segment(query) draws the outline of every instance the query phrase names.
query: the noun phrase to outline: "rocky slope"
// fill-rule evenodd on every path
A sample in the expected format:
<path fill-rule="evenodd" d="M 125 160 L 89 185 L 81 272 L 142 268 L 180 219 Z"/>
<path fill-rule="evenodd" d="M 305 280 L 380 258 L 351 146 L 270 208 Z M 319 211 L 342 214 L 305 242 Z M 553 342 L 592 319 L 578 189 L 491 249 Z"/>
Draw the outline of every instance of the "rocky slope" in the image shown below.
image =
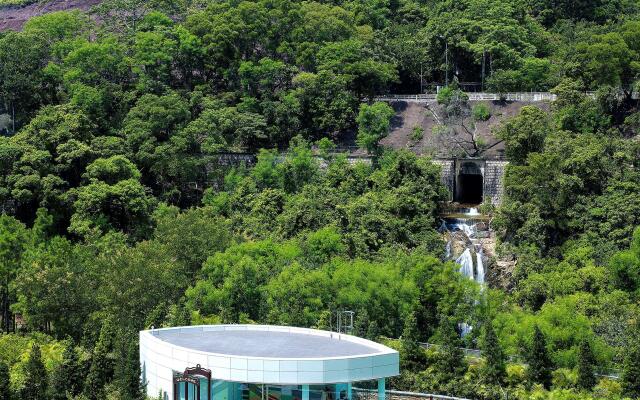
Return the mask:
<path fill-rule="evenodd" d="M 388 136 L 381 141 L 383 145 L 394 148 L 407 148 L 418 154 L 426 154 L 445 158 L 470 156 L 461 151 L 461 147 L 457 142 L 469 140 L 465 128 L 475 134 L 479 141 L 492 147 L 489 150 L 482 152 L 481 156 L 492 157 L 501 156 L 505 148 L 495 137 L 494 130 L 505 120 L 518 114 L 523 106 L 532 105 L 548 111 L 549 103 L 504 102 L 482 101 L 469 101 L 469 108 L 481 103 L 485 104 L 490 111 L 490 118 L 485 121 L 475 122 L 469 115 L 461 121 L 453 122 L 446 119 L 441 106 L 435 102 L 422 104 L 403 102 L 395 102 L 391 104 L 396 111 L 396 115 L 392 122 L 392 129 Z M 438 127 L 444 125 L 451 131 L 456 131 L 457 135 L 450 133 L 437 133 Z M 423 133 L 421 138 L 412 138 L 412 134 L 415 128 L 421 129 Z M 464 122 L 465 127 L 459 123 Z"/>

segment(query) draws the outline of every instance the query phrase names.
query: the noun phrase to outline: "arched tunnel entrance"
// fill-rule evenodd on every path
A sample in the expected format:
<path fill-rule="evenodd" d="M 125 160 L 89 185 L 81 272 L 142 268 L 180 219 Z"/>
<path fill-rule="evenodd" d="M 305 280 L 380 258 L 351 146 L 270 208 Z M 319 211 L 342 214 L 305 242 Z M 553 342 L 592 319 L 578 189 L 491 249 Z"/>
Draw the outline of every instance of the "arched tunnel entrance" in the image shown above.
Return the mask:
<path fill-rule="evenodd" d="M 483 198 L 484 180 L 482 170 L 478 164 L 474 162 L 463 162 L 460 166 L 456 179 L 455 201 L 460 203 L 469 204 L 482 204 Z"/>

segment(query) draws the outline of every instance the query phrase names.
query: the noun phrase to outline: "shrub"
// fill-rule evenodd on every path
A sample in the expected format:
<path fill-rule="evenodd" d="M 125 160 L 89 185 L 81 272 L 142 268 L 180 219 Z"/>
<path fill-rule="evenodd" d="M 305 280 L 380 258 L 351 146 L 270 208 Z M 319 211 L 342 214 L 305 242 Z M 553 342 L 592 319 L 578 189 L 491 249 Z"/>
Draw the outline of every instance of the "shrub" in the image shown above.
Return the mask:
<path fill-rule="evenodd" d="M 329 158 L 330 153 L 335 150 L 336 146 L 334 142 L 332 142 L 329 138 L 325 137 L 316 142 L 316 144 L 318 148 L 320 156 L 326 159 Z"/>
<path fill-rule="evenodd" d="M 462 91 L 458 89 L 454 89 L 450 87 L 444 87 L 437 93 L 436 99 L 439 104 L 445 105 L 449 105 L 452 101 L 456 99 L 464 101 L 468 101 L 468 95 Z"/>
<path fill-rule="evenodd" d="M 452 96 L 453 91 L 454 90 L 448 87 L 443 87 L 437 94 L 436 98 L 438 103 L 441 104 L 447 104 L 449 103 Z"/>
<path fill-rule="evenodd" d="M 571 369 L 563 368 L 553 370 L 552 375 L 553 388 L 558 389 L 568 389 L 576 387 L 577 377 L 577 373 Z"/>
<path fill-rule="evenodd" d="M 421 140 L 424 134 L 424 130 L 422 127 L 418 126 L 414 126 L 412 130 L 410 138 L 412 138 L 410 139 L 417 142 L 417 141 Z"/>
<path fill-rule="evenodd" d="M 484 121 L 488 120 L 491 116 L 491 112 L 489 107 L 487 104 L 483 103 L 479 103 L 479 104 L 474 105 L 472 109 L 472 115 L 474 120 L 477 121 Z"/>
<path fill-rule="evenodd" d="M 21 6 L 25 6 L 30 4 L 36 2 L 36 0 L 0 0 L 0 8 L 6 7 Z"/>
<path fill-rule="evenodd" d="M 485 199 L 483 203 L 479 206 L 479 210 L 482 214 L 487 215 L 491 215 L 496 211 L 496 207 L 495 206 L 491 201 L 490 199 Z"/>
<path fill-rule="evenodd" d="M 619 398 L 622 394 L 622 388 L 620 382 L 606 378 L 603 378 L 596 386 L 593 391 L 595 396 L 598 398 L 605 398 L 610 399 Z"/>
<path fill-rule="evenodd" d="M 526 382 L 526 370 L 524 366 L 520 364 L 509 364 L 506 368 L 506 375 L 507 375 L 505 380 L 507 385 L 514 387 L 518 385 Z"/>
<path fill-rule="evenodd" d="M 432 134 L 437 136 L 438 135 L 442 135 L 448 132 L 448 128 L 444 125 L 441 124 L 437 124 L 432 127 Z"/>

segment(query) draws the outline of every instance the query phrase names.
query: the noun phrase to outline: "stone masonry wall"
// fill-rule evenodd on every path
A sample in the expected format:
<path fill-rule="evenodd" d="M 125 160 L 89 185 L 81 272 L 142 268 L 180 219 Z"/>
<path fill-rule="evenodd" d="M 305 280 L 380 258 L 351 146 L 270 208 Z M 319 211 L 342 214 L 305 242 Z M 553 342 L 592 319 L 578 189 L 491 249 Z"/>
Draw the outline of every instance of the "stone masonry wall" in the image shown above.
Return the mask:
<path fill-rule="evenodd" d="M 493 205 L 500 205 L 502 200 L 504 189 L 504 177 L 506 166 L 509 163 L 505 161 L 488 161 L 486 163 L 484 173 L 484 186 L 483 190 L 485 199 L 490 199 Z"/>
<path fill-rule="evenodd" d="M 455 174 L 455 160 L 435 159 L 432 163 L 440 165 L 442 169 L 441 174 L 441 180 L 443 184 L 449 191 L 450 195 L 449 200 L 452 202 L 455 188 L 454 186 Z"/>

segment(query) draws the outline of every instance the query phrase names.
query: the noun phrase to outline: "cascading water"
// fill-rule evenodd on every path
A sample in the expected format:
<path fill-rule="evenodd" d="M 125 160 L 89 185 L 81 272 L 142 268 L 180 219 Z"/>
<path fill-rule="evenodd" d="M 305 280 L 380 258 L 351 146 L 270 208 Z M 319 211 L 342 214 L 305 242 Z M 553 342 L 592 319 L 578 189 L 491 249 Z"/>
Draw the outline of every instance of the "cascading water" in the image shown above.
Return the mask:
<path fill-rule="evenodd" d="M 445 258 L 449 259 L 457 253 L 458 255 L 455 261 L 460 267 L 459 271 L 465 276 L 472 279 L 480 284 L 484 284 L 485 276 L 482 247 L 478 242 L 477 218 L 481 215 L 476 208 L 468 208 L 460 210 L 464 212 L 454 218 L 447 218 L 443 219 L 440 229 L 442 233 L 449 232 L 449 240 L 447 241 Z M 465 247 L 461 253 L 454 252 L 453 237 L 456 232 L 460 232 L 464 234 L 464 239 Z"/>
<path fill-rule="evenodd" d="M 460 214 L 443 220 L 440 230 L 443 234 L 448 234 L 449 239 L 446 245 L 446 259 L 448 260 L 457 255 L 455 261 L 459 266 L 459 272 L 464 276 L 476 282 L 481 285 L 481 290 L 484 290 L 485 278 L 484 256 L 482 246 L 479 242 L 478 237 L 478 226 L 477 221 L 482 218 L 477 208 L 462 209 Z M 473 328 L 466 323 L 460 323 L 459 326 L 462 336 L 467 335 Z M 464 244 L 464 250 L 459 246 L 454 246 L 454 242 Z"/>
<path fill-rule="evenodd" d="M 466 277 L 468 277 L 473 280 L 474 278 L 474 271 L 473 258 L 470 249 L 466 248 L 462 254 L 457 258 L 455 262 L 460 265 L 460 272 Z"/>
<path fill-rule="evenodd" d="M 476 279 L 475 279 L 479 284 L 484 285 L 485 281 L 485 274 L 483 262 L 483 253 L 481 248 L 476 254 L 476 268 L 477 270 Z"/>

